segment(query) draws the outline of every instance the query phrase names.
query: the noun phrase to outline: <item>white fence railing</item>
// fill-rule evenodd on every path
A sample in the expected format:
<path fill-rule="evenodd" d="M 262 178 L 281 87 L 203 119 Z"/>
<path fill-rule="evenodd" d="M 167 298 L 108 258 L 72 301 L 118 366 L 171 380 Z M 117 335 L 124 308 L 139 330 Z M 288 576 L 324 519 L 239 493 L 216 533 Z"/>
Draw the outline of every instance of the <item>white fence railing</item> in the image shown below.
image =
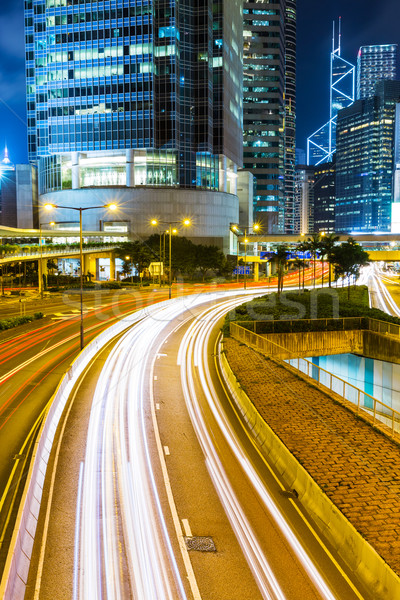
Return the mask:
<path fill-rule="evenodd" d="M 348 382 L 316 365 L 307 359 L 298 357 L 284 347 L 270 340 L 266 337 L 256 334 L 242 327 L 236 323 L 230 322 L 230 330 L 231 336 L 266 355 L 282 361 L 286 361 L 303 373 L 315 380 L 322 386 L 346 399 L 357 406 L 357 413 L 363 410 L 373 417 L 371 424 L 375 425 L 377 420 L 384 423 L 391 428 L 391 434 L 400 433 L 400 412 Z"/>

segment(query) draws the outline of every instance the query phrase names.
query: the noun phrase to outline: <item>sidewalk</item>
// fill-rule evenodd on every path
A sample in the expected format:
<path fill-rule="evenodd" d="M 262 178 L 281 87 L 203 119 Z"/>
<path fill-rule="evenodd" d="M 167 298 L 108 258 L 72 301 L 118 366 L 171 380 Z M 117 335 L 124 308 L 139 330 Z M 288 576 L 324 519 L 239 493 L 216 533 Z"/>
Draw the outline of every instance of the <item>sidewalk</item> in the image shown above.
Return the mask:
<path fill-rule="evenodd" d="M 244 390 L 263 418 L 331 500 L 396 573 L 400 574 L 400 446 L 357 417 L 355 413 L 337 402 L 287 369 L 231 338 L 224 338 L 224 345 L 227 358 L 232 369 Z"/>

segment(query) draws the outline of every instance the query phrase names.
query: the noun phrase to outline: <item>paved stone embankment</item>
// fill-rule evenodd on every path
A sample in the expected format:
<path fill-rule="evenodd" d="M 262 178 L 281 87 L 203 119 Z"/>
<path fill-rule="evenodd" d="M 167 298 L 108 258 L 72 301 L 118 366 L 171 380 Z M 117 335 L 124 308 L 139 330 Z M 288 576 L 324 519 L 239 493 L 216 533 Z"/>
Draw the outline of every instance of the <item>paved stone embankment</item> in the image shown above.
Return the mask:
<path fill-rule="evenodd" d="M 353 412 L 346 407 L 346 400 L 342 405 L 317 388 L 298 377 L 295 373 L 231 338 L 225 338 L 224 345 L 228 362 L 244 390 L 266 422 L 332 501 L 396 573 L 400 575 L 400 446 L 362 420 Z"/>

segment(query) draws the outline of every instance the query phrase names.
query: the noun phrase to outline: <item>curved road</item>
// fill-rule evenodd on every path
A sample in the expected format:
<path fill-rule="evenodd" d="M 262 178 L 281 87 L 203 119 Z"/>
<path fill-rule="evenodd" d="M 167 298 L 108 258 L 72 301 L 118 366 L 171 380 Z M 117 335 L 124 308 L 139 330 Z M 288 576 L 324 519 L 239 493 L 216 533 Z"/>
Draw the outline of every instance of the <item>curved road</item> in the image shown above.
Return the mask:
<path fill-rule="evenodd" d="M 359 593 L 340 561 L 325 544 L 307 517 L 262 458 L 242 427 L 219 376 L 215 358 L 217 352 L 215 328 L 223 313 L 241 301 L 210 294 L 208 298 L 190 297 L 170 302 L 162 307 L 152 307 L 151 314 L 120 338 L 107 357 L 100 357 L 79 383 L 70 406 L 52 480 L 56 484 L 47 490 L 51 501 L 40 525 L 27 597 L 43 600 L 51 598 L 169 600 L 184 598 L 226 600 L 267 598 L 273 600 L 353 599 L 368 598 L 368 592 Z"/>

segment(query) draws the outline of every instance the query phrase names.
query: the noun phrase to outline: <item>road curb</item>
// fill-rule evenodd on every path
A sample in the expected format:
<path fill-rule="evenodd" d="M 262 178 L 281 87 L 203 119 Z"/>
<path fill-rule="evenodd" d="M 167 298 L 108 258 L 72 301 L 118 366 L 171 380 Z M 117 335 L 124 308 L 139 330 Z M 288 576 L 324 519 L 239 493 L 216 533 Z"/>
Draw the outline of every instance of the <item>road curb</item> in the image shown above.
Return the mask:
<path fill-rule="evenodd" d="M 400 579 L 397 575 L 327 496 L 264 420 L 240 385 L 228 362 L 224 351 L 218 354 L 220 369 L 226 385 L 230 391 L 237 407 L 263 454 L 279 473 L 290 490 L 295 490 L 302 505 L 311 516 L 327 539 L 351 570 L 371 593 L 375 600 L 384 600 L 400 598 Z"/>

